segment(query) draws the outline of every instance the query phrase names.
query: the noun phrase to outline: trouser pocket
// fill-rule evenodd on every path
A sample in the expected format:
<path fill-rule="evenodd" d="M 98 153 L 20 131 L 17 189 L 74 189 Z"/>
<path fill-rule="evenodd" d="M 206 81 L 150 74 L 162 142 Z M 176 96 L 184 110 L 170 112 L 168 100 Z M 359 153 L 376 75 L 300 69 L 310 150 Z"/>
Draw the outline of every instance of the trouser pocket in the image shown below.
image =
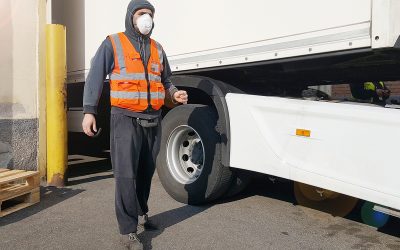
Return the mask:
<path fill-rule="evenodd" d="M 158 119 L 160 118 L 150 119 L 152 120 L 142 119 L 137 118 L 137 122 L 141 127 L 148 128 L 154 127 L 158 126 Z"/>

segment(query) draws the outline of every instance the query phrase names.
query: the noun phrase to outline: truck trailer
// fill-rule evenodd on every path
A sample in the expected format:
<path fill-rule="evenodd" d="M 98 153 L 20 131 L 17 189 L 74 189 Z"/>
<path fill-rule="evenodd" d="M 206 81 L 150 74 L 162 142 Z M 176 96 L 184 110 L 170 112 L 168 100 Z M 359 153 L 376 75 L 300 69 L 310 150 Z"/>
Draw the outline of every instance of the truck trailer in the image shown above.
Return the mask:
<path fill-rule="evenodd" d="M 381 106 L 331 98 L 329 94 L 314 89 L 315 96 L 305 98 L 304 93 L 308 93 L 315 86 L 330 86 L 338 84 L 371 81 L 400 80 L 400 1 L 396 0 L 279 0 L 250 0 L 245 2 L 222 0 L 185 1 L 171 0 L 152 0 L 156 10 L 154 19 L 155 25 L 152 37 L 162 45 L 167 54 L 173 73 L 172 81 L 175 86 L 188 92 L 189 104 L 176 106 L 170 103 L 163 110 L 161 149 L 157 161 L 158 175 L 166 191 L 176 200 L 190 204 L 200 204 L 239 192 L 248 181 L 248 172 L 256 172 L 297 182 L 372 202 L 397 213 L 400 208 L 400 190 L 397 143 L 400 139 L 400 112 L 396 105 Z M 100 44 L 108 35 L 123 31 L 125 14 L 129 0 L 112 1 L 106 0 L 51 0 L 51 22 L 65 25 L 67 30 L 68 98 L 69 131 L 74 136 L 82 135 L 82 102 L 83 88 L 91 60 Z M 98 116 L 103 120 L 103 137 L 108 138 L 109 94 L 106 80 Z"/>

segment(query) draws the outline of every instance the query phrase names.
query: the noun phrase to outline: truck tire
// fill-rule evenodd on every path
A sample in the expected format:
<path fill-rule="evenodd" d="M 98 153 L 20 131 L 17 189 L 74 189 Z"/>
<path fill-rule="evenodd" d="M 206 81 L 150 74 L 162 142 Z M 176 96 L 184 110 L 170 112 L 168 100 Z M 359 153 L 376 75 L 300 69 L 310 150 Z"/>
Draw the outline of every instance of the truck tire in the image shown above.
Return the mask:
<path fill-rule="evenodd" d="M 179 106 L 171 110 L 165 117 L 162 122 L 162 132 L 160 152 L 157 158 L 157 169 L 158 175 L 163 186 L 171 197 L 180 202 L 193 205 L 209 202 L 222 196 L 227 190 L 231 184 L 232 174 L 231 170 L 221 164 L 221 143 L 220 134 L 216 131 L 217 119 L 217 113 L 210 107 L 205 105 L 193 104 Z"/>

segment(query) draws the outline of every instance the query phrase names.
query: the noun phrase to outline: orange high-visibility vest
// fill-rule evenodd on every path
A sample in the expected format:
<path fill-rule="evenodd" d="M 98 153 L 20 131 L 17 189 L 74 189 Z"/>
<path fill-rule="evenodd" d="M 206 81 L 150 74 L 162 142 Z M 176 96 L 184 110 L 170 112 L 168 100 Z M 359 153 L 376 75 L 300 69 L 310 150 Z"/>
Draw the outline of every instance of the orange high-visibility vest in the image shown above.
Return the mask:
<path fill-rule="evenodd" d="M 110 80 L 110 94 L 111 106 L 127 109 L 136 112 L 140 112 L 144 111 L 149 107 L 149 103 L 154 110 L 158 110 L 164 105 L 165 91 L 164 87 L 161 81 L 161 73 L 163 69 L 163 60 L 162 47 L 151 38 L 150 51 L 150 57 L 147 67 L 148 79 L 146 79 L 145 69 L 140 55 L 124 33 L 119 33 L 109 36 L 114 50 L 114 68 L 112 72 L 109 76 Z"/>

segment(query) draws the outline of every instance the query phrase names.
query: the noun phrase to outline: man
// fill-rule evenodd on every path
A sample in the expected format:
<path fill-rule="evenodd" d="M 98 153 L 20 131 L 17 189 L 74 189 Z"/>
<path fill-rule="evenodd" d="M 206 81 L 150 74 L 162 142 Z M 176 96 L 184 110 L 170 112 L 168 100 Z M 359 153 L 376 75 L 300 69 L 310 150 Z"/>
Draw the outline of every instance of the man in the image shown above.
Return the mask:
<path fill-rule="evenodd" d="M 147 216 L 148 210 L 147 202 L 149 197 L 151 181 L 155 170 L 155 160 L 159 150 L 161 133 L 160 122 L 161 108 L 164 103 L 165 92 L 169 93 L 174 102 L 186 104 L 188 99 L 186 91 L 178 91 L 170 81 L 171 71 L 166 55 L 161 46 L 150 38 L 153 27 L 153 18 L 155 10 L 152 4 L 145 0 L 132 0 L 128 6 L 125 22 L 125 32 L 108 36 L 102 43 L 93 59 L 90 71 L 85 84 L 83 101 L 85 114 L 82 124 L 84 132 L 89 136 L 93 136 L 97 132 L 95 116 L 97 112 L 97 106 L 102 90 L 103 82 L 108 74 L 110 79 L 111 118 L 110 126 L 111 132 L 110 138 L 111 156 L 116 188 L 115 195 L 115 209 L 120 232 L 123 236 L 128 247 L 132 249 L 143 249 L 142 243 L 137 235 L 138 215 L 143 220 L 142 227 L 151 226 Z"/>
<path fill-rule="evenodd" d="M 368 102 L 384 106 L 386 103 L 386 101 L 389 97 L 391 92 L 387 87 L 383 81 L 373 81 L 375 82 L 355 83 L 350 84 L 350 87 L 352 95 L 355 98 L 362 101 L 368 101 Z"/>

